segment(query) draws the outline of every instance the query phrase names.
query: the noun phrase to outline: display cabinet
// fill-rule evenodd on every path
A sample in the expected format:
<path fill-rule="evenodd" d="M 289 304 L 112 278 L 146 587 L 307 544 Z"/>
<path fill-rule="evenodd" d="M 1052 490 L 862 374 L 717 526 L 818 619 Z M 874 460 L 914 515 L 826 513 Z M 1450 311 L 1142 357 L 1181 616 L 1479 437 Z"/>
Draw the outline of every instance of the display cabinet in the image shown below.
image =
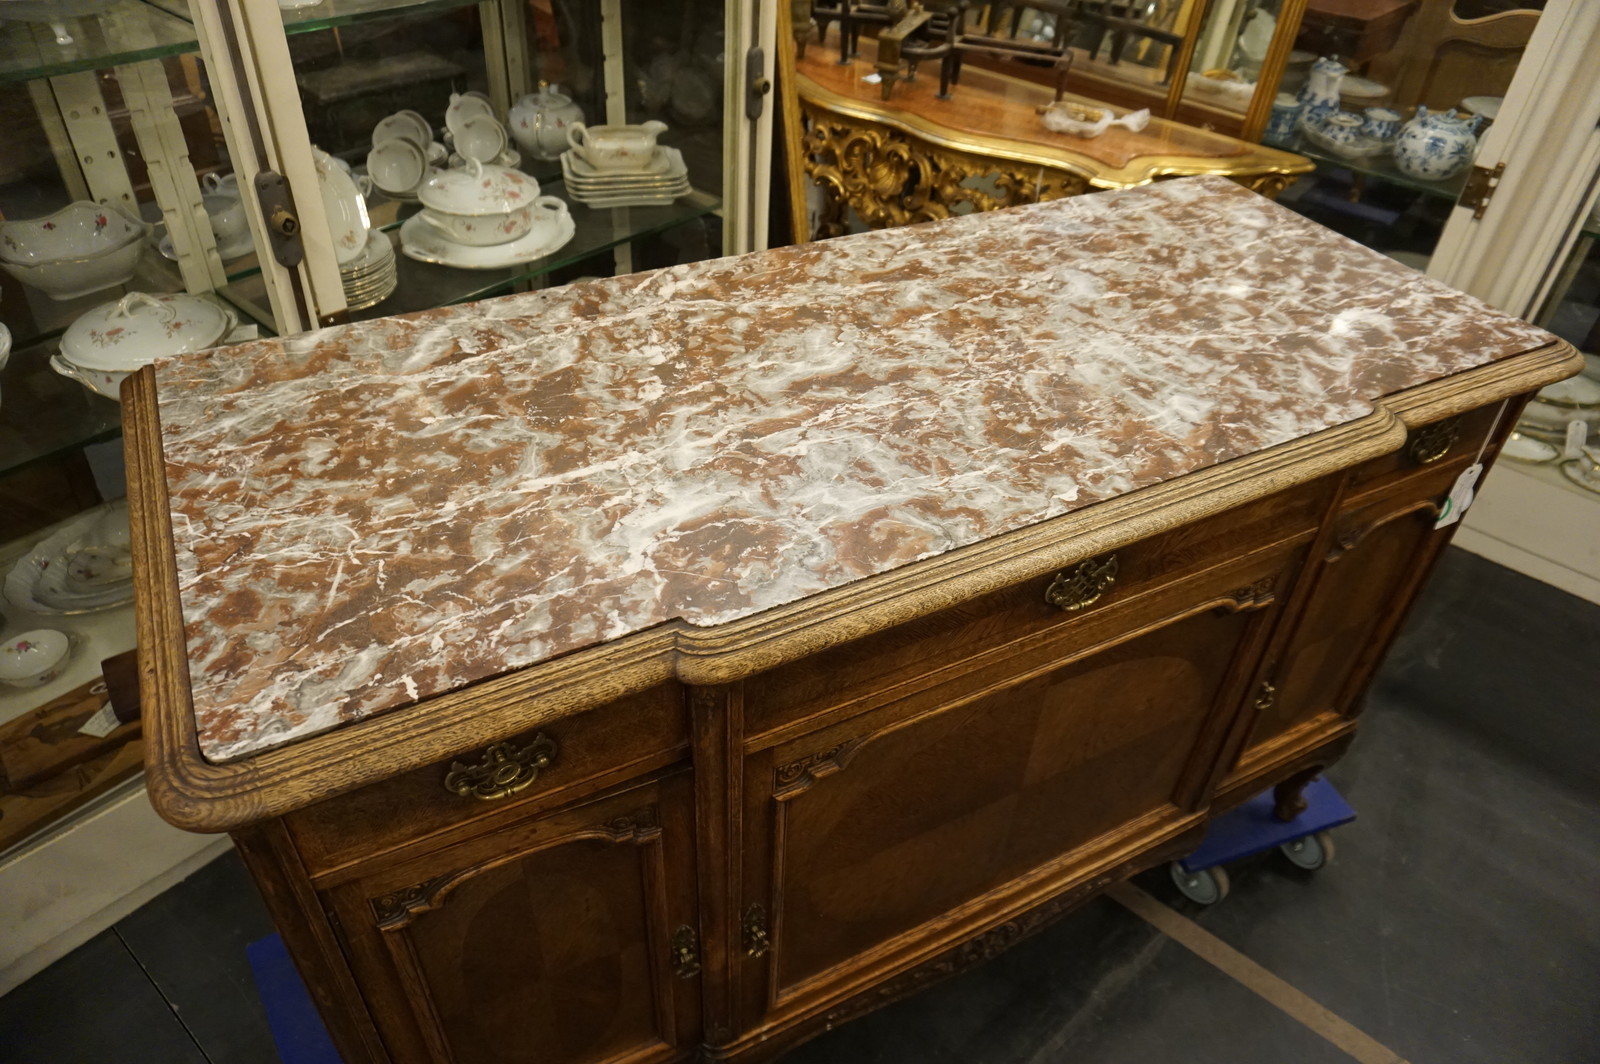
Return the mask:
<path fill-rule="evenodd" d="M 51 369 L 73 322 L 132 293 L 189 293 L 212 302 L 231 274 L 251 269 L 248 252 L 223 261 L 210 223 L 208 180 L 232 169 L 198 35 L 183 14 L 139 0 L 99 4 L 10 4 L 0 7 L 0 103 L 7 135 L 0 157 L 0 488 L 0 648 L 10 682 L 0 687 L 0 934 L 0 992 L 87 938 L 220 849 L 168 831 L 149 806 L 140 775 L 143 752 L 136 700 L 113 699 L 102 661 L 128 661 L 134 644 L 131 593 L 118 591 L 119 573 L 102 571 L 109 594 L 33 599 L 14 574 L 26 575 L 30 559 L 67 553 L 73 528 L 93 527 L 123 493 L 120 456 L 121 412 L 118 403 Z M 115 562 L 115 539 L 100 557 Z M 210 303 L 216 321 L 226 321 L 222 307 Z M 44 660 L 64 645 L 64 661 Z"/>
<path fill-rule="evenodd" d="M 300 331 L 335 321 L 418 311 L 569 280 L 673 264 L 759 246 L 764 240 L 771 4 L 400 0 L 193 0 L 115 0 L 98 4 L 5 4 L 0 12 L 0 67 L 8 140 L 0 155 L 0 207 L 10 236 L 58 234 L 72 226 L 124 228 L 129 238 L 90 264 L 69 247 L 65 271 L 40 271 L 25 257 L 0 278 L 0 314 L 10 341 L 0 366 L 0 557 L 8 574 L 43 542 L 123 494 L 116 371 L 91 388 L 52 369 L 53 358 L 67 361 L 73 323 L 131 292 L 198 295 L 231 316 L 230 330 L 206 343 Z M 138 722 L 120 722 L 104 740 L 78 738 L 76 730 L 107 699 L 100 662 L 133 650 L 131 607 L 118 603 L 85 615 L 38 611 L 6 600 L 0 607 L 5 638 L 48 627 L 71 635 L 70 668 L 32 689 L 0 687 L 0 895 L 41 915 L 0 950 L 0 981 L 19 979 L 101 925 L 211 844 L 178 834 L 173 847 L 143 801 Z M 587 206 L 563 178 L 564 128 L 510 164 L 560 201 L 570 232 L 483 265 L 422 261 L 408 256 L 404 229 L 423 209 L 414 196 L 385 194 L 366 171 L 375 128 L 387 115 L 416 110 L 428 135 L 428 171 L 448 173 L 454 148 L 446 119 L 453 97 L 477 93 L 513 151 L 520 145 L 516 121 L 555 114 L 525 101 L 544 83 L 563 92 L 590 126 L 662 122 L 681 182 L 643 177 L 593 181 Z M 355 218 L 374 254 L 350 267 L 337 227 Z M 25 737 L 44 720 L 69 739 L 46 750 Z M 104 861 L 114 869 L 101 877 L 56 876 L 52 869 Z M 128 307 L 176 331 L 177 318 L 146 301 Z M 139 855 L 120 854 L 116 835 L 143 840 Z M 64 858 L 44 840 L 82 838 Z M 650 202 L 615 205 L 642 184 Z M 83 219 L 55 214 L 79 202 Z"/>
<path fill-rule="evenodd" d="M 484 3 L 329 0 L 309 6 L 258 0 L 194 0 L 195 23 L 207 55 L 230 54 L 241 69 L 224 103 L 240 117 L 233 123 L 241 184 L 270 191 L 252 218 L 258 245 L 274 248 L 260 273 L 228 286 L 230 299 L 263 310 L 284 330 L 422 310 L 572 279 L 671 264 L 760 246 L 765 233 L 764 159 L 770 122 L 764 86 L 770 74 L 771 5 L 490 0 Z M 427 219 L 448 208 L 429 198 L 429 179 L 473 162 L 526 174 L 525 193 L 560 199 L 559 218 L 538 215 L 531 233 L 490 243 L 439 234 Z M 597 172 L 573 144 L 574 173 L 562 160 L 573 120 L 592 127 L 660 123 L 654 169 Z M 419 155 L 374 150 L 394 132 L 384 122 L 403 112 L 420 121 Z M 470 100 L 473 93 L 482 100 L 481 120 L 456 143 Z M 364 242 L 365 255 L 350 247 L 352 225 Z"/>

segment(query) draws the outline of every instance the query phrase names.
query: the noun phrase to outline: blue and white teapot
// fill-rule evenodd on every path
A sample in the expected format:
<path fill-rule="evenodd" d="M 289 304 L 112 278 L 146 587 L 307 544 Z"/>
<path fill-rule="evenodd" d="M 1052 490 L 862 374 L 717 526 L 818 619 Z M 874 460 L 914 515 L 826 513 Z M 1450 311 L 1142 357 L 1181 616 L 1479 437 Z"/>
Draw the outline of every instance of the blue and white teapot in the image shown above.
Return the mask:
<path fill-rule="evenodd" d="M 1412 177 L 1424 180 L 1441 181 L 1456 176 L 1469 164 L 1474 156 L 1477 144 L 1475 133 L 1480 121 L 1478 117 L 1462 118 L 1448 112 L 1430 113 L 1426 107 L 1419 105 L 1415 116 L 1402 128 L 1394 148 L 1394 161 L 1400 171 Z"/>

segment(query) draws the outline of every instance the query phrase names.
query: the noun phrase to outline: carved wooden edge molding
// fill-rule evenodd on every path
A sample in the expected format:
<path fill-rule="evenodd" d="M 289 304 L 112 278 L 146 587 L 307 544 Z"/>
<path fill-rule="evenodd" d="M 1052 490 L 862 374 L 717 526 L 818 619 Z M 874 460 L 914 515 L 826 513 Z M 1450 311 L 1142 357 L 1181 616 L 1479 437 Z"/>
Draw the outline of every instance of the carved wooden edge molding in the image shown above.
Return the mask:
<path fill-rule="evenodd" d="M 1443 511 L 1442 504 L 1429 498 L 1406 503 L 1360 524 L 1342 528 L 1337 532 L 1323 559 L 1329 563 L 1335 562 L 1357 547 L 1376 529 L 1411 514 L 1422 513 L 1436 519 Z"/>
<path fill-rule="evenodd" d="M 818 779 L 832 774 L 846 767 L 850 760 L 865 741 L 864 735 L 838 744 L 830 748 L 809 754 L 797 760 L 776 766 L 774 770 L 774 784 L 773 797 L 781 799 L 791 797 L 807 789 Z"/>
<path fill-rule="evenodd" d="M 596 838 L 614 842 L 647 843 L 660 837 L 658 816 L 655 806 L 648 806 L 606 822 L 602 829 L 575 832 L 552 839 L 545 846 L 493 858 L 385 893 L 369 901 L 378 928 L 383 931 L 397 931 L 408 926 L 423 913 L 441 906 L 453 890 L 468 879 L 502 865 L 556 845 L 586 838 Z"/>
<path fill-rule="evenodd" d="M 1268 607 L 1276 601 L 1275 589 L 1278 577 L 1275 573 L 1262 578 L 1249 585 L 1234 590 L 1228 600 L 1219 606 L 1232 612 L 1247 612 Z"/>
<path fill-rule="evenodd" d="M 152 369 L 145 368 L 127 379 L 123 410 L 135 576 L 141 695 L 145 716 L 147 786 L 158 813 L 188 831 L 217 832 L 258 822 L 392 776 L 430 765 L 673 679 L 697 687 L 725 684 L 1132 543 L 1179 524 L 1207 517 L 1401 449 L 1409 427 L 1535 390 L 1582 369 L 1581 355 L 1560 341 L 1376 401 L 1368 417 L 1157 485 L 745 619 L 708 629 L 674 622 L 490 680 L 238 762 L 217 765 L 203 758 L 196 741 Z"/>

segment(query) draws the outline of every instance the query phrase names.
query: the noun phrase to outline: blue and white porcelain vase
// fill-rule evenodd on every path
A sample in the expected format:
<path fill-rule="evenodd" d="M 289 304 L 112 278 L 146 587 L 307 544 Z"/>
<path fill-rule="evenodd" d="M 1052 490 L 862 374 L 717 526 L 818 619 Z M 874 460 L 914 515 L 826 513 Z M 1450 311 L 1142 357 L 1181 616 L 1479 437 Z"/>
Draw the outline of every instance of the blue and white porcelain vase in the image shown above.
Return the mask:
<path fill-rule="evenodd" d="M 1300 123 L 1302 128 L 1309 128 L 1319 124 L 1323 117 L 1341 109 L 1341 85 L 1348 68 L 1333 59 L 1321 57 L 1312 64 L 1308 80 L 1299 93 L 1301 108 Z"/>
<path fill-rule="evenodd" d="M 1409 176 L 1423 180 L 1438 181 L 1446 180 L 1459 174 L 1472 160 L 1477 144 L 1474 132 L 1478 123 L 1476 118 L 1464 119 L 1450 113 L 1430 113 L 1425 106 L 1419 106 L 1415 115 L 1402 129 L 1395 143 L 1394 160 L 1398 169 Z"/>

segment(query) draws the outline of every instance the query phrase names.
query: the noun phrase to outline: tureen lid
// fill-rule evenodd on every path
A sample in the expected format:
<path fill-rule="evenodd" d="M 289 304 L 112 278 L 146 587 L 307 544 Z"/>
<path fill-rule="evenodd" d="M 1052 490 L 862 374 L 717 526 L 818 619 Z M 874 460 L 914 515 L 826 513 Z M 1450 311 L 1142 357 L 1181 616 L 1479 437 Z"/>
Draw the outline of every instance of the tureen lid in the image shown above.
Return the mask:
<path fill-rule="evenodd" d="M 135 369 L 164 357 L 198 351 L 214 346 L 233 328 L 232 314 L 208 300 L 184 293 L 154 295 L 133 291 L 120 299 L 100 305 L 80 316 L 66 329 L 61 342 L 61 355 L 74 365 L 91 370 L 119 371 Z"/>
<path fill-rule="evenodd" d="M 462 168 L 435 171 L 418 189 L 418 198 L 424 206 L 447 214 L 468 215 L 502 214 L 530 205 L 539 194 L 539 184 L 528 175 L 507 167 L 482 163 L 469 157 Z"/>

